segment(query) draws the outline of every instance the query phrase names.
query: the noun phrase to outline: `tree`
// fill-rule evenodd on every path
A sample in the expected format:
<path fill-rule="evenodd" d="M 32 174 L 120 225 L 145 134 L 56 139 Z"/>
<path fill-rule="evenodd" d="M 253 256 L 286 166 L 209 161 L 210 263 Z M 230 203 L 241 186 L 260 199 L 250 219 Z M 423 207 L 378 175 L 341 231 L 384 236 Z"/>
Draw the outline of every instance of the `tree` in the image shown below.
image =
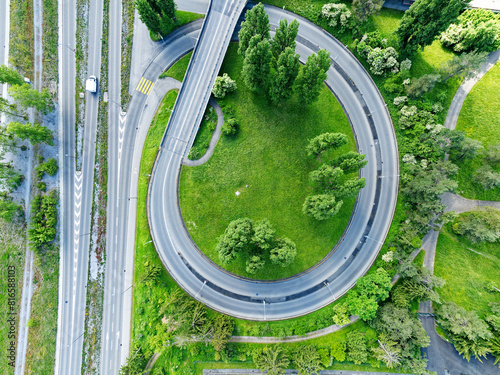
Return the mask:
<path fill-rule="evenodd" d="M 481 357 L 485 357 L 489 350 L 487 341 L 493 337 L 486 323 L 478 317 L 477 313 L 473 311 L 468 311 L 452 302 L 444 302 L 437 311 L 438 317 L 438 322 L 452 337 L 455 342 L 455 346 L 461 355 L 469 361 L 473 354 L 479 361 Z"/>
<path fill-rule="evenodd" d="M 267 39 L 263 40 L 261 34 L 253 36 L 245 53 L 245 58 L 243 64 L 243 68 L 242 75 L 245 83 L 251 91 L 266 91 L 269 83 L 270 65 L 271 57 L 270 46 Z"/>
<path fill-rule="evenodd" d="M 397 345 L 397 343 L 387 338 L 386 335 L 382 334 L 377 341 L 379 346 L 372 349 L 376 358 L 380 361 L 384 362 L 388 368 L 392 368 L 396 367 L 400 365 L 401 355 L 400 356 L 401 349 Z"/>
<path fill-rule="evenodd" d="M 345 361 L 346 357 L 346 342 L 344 341 L 338 341 L 334 342 L 331 348 L 331 352 L 330 353 L 333 358 L 337 361 L 341 362 Z"/>
<path fill-rule="evenodd" d="M 312 183 L 316 184 L 320 187 L 325 190 L 333 190 L 339 186 L 344 176 L 344 173 L 342 169 L 328 164 L 322 164 L 318 169 L 313 171 L 309 174 L 309 178 Z"/>
<path fill-rule="evenodd" d="M 454 232 L 460 235 L 465 235 L 473 242 L 481 242 L 485 241 L 494 243 L 500 239 L 500 211 L 492 207 L 485 206 L 485 207 L 478 208 L 472 211 L 460 214 L 452 226 Z"/>
<path fill-rule="evenodd" d="M 317 157 L 327 150 L 330 149 L 335 149 L 339 148 L 344 145 L 347 144 L 348 140 L 347 136 L 341 133 L 323 133 L 310 140 L 310 141 L 306 149 L 308 155 L 311 156 Z"/>
<path fill-rule="evenodd" d="M 236 90 L 237 88 L 236 82 L 229 77 L 227 73 L 224 73 L 223 76 L 219 76 L 216 78 L 214 86 L 212 90 L 213 95 L 217 98 L 223 99 L 221 98 L 223 98 L 229 93 Z"/>
<path fill-rule="evenodd" d="M 318 374 L 323 368 L 320 357 L 319 353 L 315 346 L 311 345 L 303 346 L 297 348 L 294 354 L 294 362 L 297 367 L 299 375 L 307 375 Z"/>
<path fill-rule="evenodd" d="M 370 16 L 379 12 L 385 0 L 353 0 L 351 9 L 356 19 L 360 22 L 365 22 Z"/>
<path fill-rule="evenodd" d="M 337 167 L 341 168 L 345 174 L 356 172 L 358 171 L 366 165 L 368 161 L 364 160 L 366 155 L 359 154 L 354 151 L 350 151 L 346 153 L 333 160 L 330 164 Z"/>
<path fill-rule="evenodd" d="M 252 241 L 256 246 L 263 250 L 268 250 L 271 246 L 275 235 L 275 231 L 272 227 L 268 219 L 264 219 L 254 224 L 254 233 Z"/>
<path fill-rule="evenodd" d="M 23 85 L 25 82 L 23 76 L 17 72 L 14 68 L 9 67 L 5 65 L 0 65 L 0 83 L 2 84 L 6 83 L 10 85 Z"/>
<path fill-rule="evenodd" d="M 15 85 L 9 88 L 9 93 L 15 101 L 16 100 L 21 107 L 26 109 L 32 107 L 44 114 L 49 113 L 53 107 L 49 92 L 45 88 L 40 92 L 34 89 L 28 84 L 24 84 L 22 85 Z"/>
<path fill-rule="evenodd" d="M 489 190 L 500 186 L 500 173 L 496 172 L 488 165 L 484 165 L 477 170 L 474 174 L 475 181 L 479 183 L 485 190 Z"/>
<path fill-rule="evenodd" d="M 366 178 L 354 178 L 345 181 L 344 184 L 339 186 L 333 193 L 337 199 L 341 199 L 353 197 L 357 195 L 361 189 L 365 187 L 366 183 Z"/>
<path fill-rule="evenodd" d="M 460 160 L 465 159 L 473 159 L 477 154 L 479 150 L 483 148 L 483 147 L 482 143 L 478 140 L 473 139 L 466 137 L 465 138 L 461 144 L 460 150 L 458 152 L 459 156 L 458 156 Z"/>
<path fill-rule="evenodd" d="M 346 303 L 338 303 L 333 306 L 333 320 L 334 324 L 341 326 L 345 325 L 350 323 L 349 315 L 349 311 L 348 307 Z"/>
<path fill-rule="evenodd" d="M 285 370 L 288 366 L 290 362 L 285 351 L 279 346 L 274 346 L 273 348 L 267 347 L 264 348 L 263 351 L 258 350 L 254 351 L 253 356 L 253 361 L 257 367 L 263 372 L 267 372 L 268 375 L 280 375 L 285 374 Z"/>
<path fill-rule="evenodd" d="M 0 218 L 8 222 L 15 222 L 23 217 L 23 207 L 14 202 L 10 196 L 8 196 L 4 191 L 0 196 Z"/>
<path fill-rule="evenodd" d="M 175 19 L 176 5 L 174 1 L 175 0 L 153 0 L 157 5 L 157 6 L 160 10 L 163 16 L 163 17 L 167 17 L 171 19 Z"/>
<path fill-rule="evenodd" d="M 20 172 L 15 171 L 13 167 L 8 163 L 0 163 L 0 186 L 2 190 L 11 192 L 17 189 L 21 184 L 24 180 L 24 176 L 19 173 Z"/>
<path fill-rule="evenodd" d="M 487 146 L 483 153 L 486 160 L 490 163 L 494 165 L 500 163 L 500 143 L 495 143 L 497 144 L 491 144 Z"/>
<path fill-rule="evenodd" d="M 158 15 L 147 0 L 136 0 L 136 7 L 138 11 L 141 21 L 145 24 L 149 31 L 155 34 L 159 34 L 161 30 L 160 25 L 159 19 Z"/>
<path fill-rule="evenodd" d="M 296 44 L 295 40 L 298 34 L 299 22 L 295 19 L 289 24 L 287 18 L 280 20 L 278 29 L 277 29 L 274 37 L 270 42 L 272 54 L 276 62 L 277 62 L 281 54 L 289 47 L 292 51 L 292 55 L 295 51 Z"/>
<path fill-rule="evenodd" d="M 295 54 L 293 49 L 287 46 L 286 49 L 280 54 L 276 63 L 276 70 L 271 78 L 269 94 L 272 101 L 277 104 L 289 99 L 290 99 L 293 94 L 293 87 L 299 71 L 299 55 Z"/>
<path fill-rule="evenodd" d="M 296 249 L 296 243 L 287 238 L 283 238 L 278 241 L 276 246 L 271 249 L 270 255 L 270 259 L 272 263 L 280 265 L 282 267 L 286 267 L 291 264 L 294 260 L 297 252 Z"/>
<path fill-rule="evenodd" d="M 120 368 L 119 375 L 139 375 L 143 374 L 146 366 L 147 362 L 141 350 L 141 347 L 134 352 L 136 353 L 131 353 L 131 356 L 128 357 L 125 364 Z"/>
<path fill-rule="evenodd" d="M 23 140 L 27 139 L 34 145 L 42 143 L 45 143 L 49 145 L 53 145 L 52 136 L 53 132 L 46 127 L 37 123 L 28 123 L 24 124 L 17 122 L 10 122 L 7 127 L 6 131 L 8 134 L 12 134 Z"/>
<path fill-rule="evenodd" d="M 330 53 L 325 50 L 320 50 L 317 54 L 313 54 L 309 56 L 306 63 L 300 71 L 296 83 L 296 91 L 300 102 L 305 105 L 308 105 L 316 101 L 319 96 L 320 91 L 323 86 L 323 82 L 327 79 L 327 72 L 330 66 L 330 58 L 329 60 Z"/>
<path fill-rule="evenodd" d="M 234 329 L 234 320 L 230 317 L 226 315 L 221 314 L 217 314 L 212 324 L 213 331 L 213 335 L 211 340 L 211 344 L 214 348 L 216 352 L 220 352 L 225 348 L 226 344 L 230 339 Z"/>
<path fill-rule="evenodd" d="M 349 332 L 346 336 L 347 360 L 354 362 L 354 364 L 358 365 L 368 360 L 368 353 L 366 340 L 365 336 L 360 332 L 356 330 Z"/>
<path fill-rule="evenodd" d="M 27 116 L 20 114 L 17 109 L 15 105 L 10 103 L 5 99 L 1 97 L 0 98 L 0 113 L 4 113 L 13 116 L 20 117 L 26 119 L 27 119 Z"/>
<path fill-rule="evenodd" d="M 377 271 L 357 280 L 356 285 L 361 294 L 364 294 L 373 299 L 383 301 L 389 297 L 389 292 L 392 287 L 391 278 L 387 272 L 382 268 L 378 268 Z"/>
<path fill-rule="evenodd" d="M 250 41 L 254 36 L 259 35 L 261 40 L 268 40 L 270 37 L 270 28 L 269 19 L 262 3 L 259 4 L 248 10 L 245 15 L 245 21 L 241 23 L 241 28 L 238 35 L 239 37 L 239 42 L 238 53 L 244 57 L 246 56 L 246 52 L 250 45 Z"/>
<path fill-rule="evenodd" d="M 325 220 L 335 215 L 340 209 L 343 204 L 343 201 L 336 202 L 335 196 L 327 194 L 322 194 L 320 195 L 315 195 L 306 197 L 302 208 L 303 213 L 309 216 L 318 220 Z"/>
<path fill-rule="evenodd" d="M 253 222 L 247 218 L 242 218 L 230 222 L 223 235 L 219 240 L 216 249 L 222 262 L 227 264 L 229 262 L 235 257 L 238 252 L 246 248 L 249 244 L 254 233 L 253 230 Z"/>
<path fill-rule="evenodd" d="M 253 274 L 255 273 L 264 267 L 265 263 L 264 259 L 263 259 L 258 255 L 251 255 L 246 261 L 246 272 Z"/>
<path fill-rule="evenodd" d="M 432 91 L 432 90 L 437 82 L 441 81 L 441 76 L 438 74 L 426 74 L 416 79 L 412 80 L 410 84 L 405 86 L 405 90 L 407 95 L 413 98 L 421 97 L 426 93 Z"/>
<path fill-rule="evenodd" d="M 374 318 L 378 309 L 378 304 L 375 299 L 371 298 L 364 294 L 360 294 L 354 290 L 351 289 L 347 295 L 346 303 L 350 311 L 353 315 L 357 315 L 360 319 L 364 321 L 368 321 Z"/>
<path fill-rule="evenodd" d="M 344 33 L 346 30 L 352 28 L 353 22 L 351 11 L 347 8 L 346 4 L 328 3 L 330 4 L 324 4 L 322 8 L 321 14 L 328 22 L 328 26 L 339 29 L 340 33 Z"/>
<path fill-rule="evenodd" d="M 399 41 L 400 49 L 405 55 L 413 55 L 419 47 L 423 47 L 431 44 L 436 36 L 447 28 L 449 24 L 456 20 L 461 11 L 465 9 L 470 0 L 417 0 L 404 14 L 396 33 Z"/>
<path fill-rule="evenodd" d="M 486 61 L 488 57 L 488 52 L 478 52 L 474 51 L 469 53 L 463 53 L 459 55 L 454 55 L 451 60 L 448 60 L 443 68 L 441 73 L 446 77 L 442 80 L 446 82 L 450 78 L 454 76 L 458 76 L 465 79 L 470 78 L 476 75 L 480 71 L 481 67 Z"/>

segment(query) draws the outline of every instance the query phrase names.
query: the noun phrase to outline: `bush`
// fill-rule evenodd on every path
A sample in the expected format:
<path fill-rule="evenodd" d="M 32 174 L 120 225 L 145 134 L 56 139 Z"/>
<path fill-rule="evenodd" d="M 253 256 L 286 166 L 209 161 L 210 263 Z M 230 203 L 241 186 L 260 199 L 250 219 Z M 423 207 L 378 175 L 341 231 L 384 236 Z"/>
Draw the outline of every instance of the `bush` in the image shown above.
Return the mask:
<path fill-rule="evenodd" d="M 224 73 L 222 77 L 220 76 L 217 77 L 212 91 L 213 95 L 217 98 L 223 99 L 221 98 L 223 98 L 229 93 L 236 90 L 237 88 L 236 82 L 229 77 L 227 73 Z"/>
<path fill-rule="evenodd" d="M 389 71 L 392 73 L 397 73 L 399 70 L 399 64 L 397 60 L 398 54 L 393 47 L 388 47 L 384 49 L 377 47 L 368 52 L 367 60 L 370 65 L 370 71 L 375 75 L 381 75 Z"/>
<path fill-rule="evenodd" d="M 473 211 L 467 212 L 459 215 L 452 227 L 454 232 L 460 235 L 465 235 L 473 242 L 480 242 L 484 241 L 489 242 L 497 242 L 500 238 L 500 211 L 491 207 L 483 207 Z"/>
<path fill-rule="evenodd" d="M 35 185 L 40 191 L 45 192 L 47 187 L 47 186 L 45 182 L 40 182 Z"/>
<path fill-rule="evenodd" d="M 238 125 L 236 119 L 232 118 L 228 119 L 230 120 L 224 121 L 226 122 L 222 125 L 221 132 L 226 136 L 232 136 L 236 135 L 238 129 Z"/>
<path fill-rule="evenodd" d="M 340 33 L 344 33 L 347 30 L 351 29 L 353 25 L 351 12 L 345 4 L 339 4 L 332 3 L 328 4 L 324 4 L 322 8 L 321 15 L 328 21 L 328 25 L 334 28 L 338 26 Z"/>
<path fill-rule="evenodd" d="M 475 172 L 474 177 L 475 181 L 481 185 L 485 190 L 490 190 L 500 186 L 500 173 L 495 172 L 489 165 L 485 165 L 480 168 Z"/>
<path fill-rule="evenodd" d="M 57 172 L 58 169 L 57 162 L 54 158 L 51 158 L 51 159 L 44 163 L 40 164 L 35 168 L 37 172 L 37 178 L 40 179 L 42 178 L 44 173 L 46 173 L 50 176 L 54 176 Z"/>

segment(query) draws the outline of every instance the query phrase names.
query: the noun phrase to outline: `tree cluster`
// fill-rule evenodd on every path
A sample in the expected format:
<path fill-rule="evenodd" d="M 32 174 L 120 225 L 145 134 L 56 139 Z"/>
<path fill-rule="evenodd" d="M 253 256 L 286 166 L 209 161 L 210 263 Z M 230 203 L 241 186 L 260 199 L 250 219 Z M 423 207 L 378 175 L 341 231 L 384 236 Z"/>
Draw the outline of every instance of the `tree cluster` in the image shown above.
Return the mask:
<path fill-rule="evenodd" d="M 42 246 L 54 240 L 56 235 L 57 213 L 57 207 L 58 199 L 56 191 L 52 190 L 48 195 L 38 195 L 34 197 L 31 203 L 31 213 L 33 214 L 28 232 L 28 237 L 31 244 L 35 249 L 40 250 Z"/>
<path fill-rule="evenodd" d="M 358 179 L 357 177 L 349 178 L 349 175 L 358 171 L 366 165 L 365 155 L 361 155 L 351 151 L 329 161 L 323 164 L 316 170 L 310 173 L 309 178 L 311 182 L 321 191 L 322 194 L 307 196 L 303 205 L 303 213 L 318 220 L 325 220 L 335 215 L 339 211 L 343 204 L 343 199 L 355 196 L 365 186 L 366 182 L 364 178 Z M 335 150 L 349 142 L 344 134 L 338 133 L 324 133 L 312 139 L 306 148 L 306 150 L 309 156 L 318 158 L 328 150 Z"/>
<path fill-rule="evenodd" d="M 400 50 L 403 55 L 410 56 L 416 53 L 418 49 L 426 46 L 432 44 L 434 38 L 447 28 L 450 23 L 454 22 L 470 1 L 471 0 L 417 0 L 404 14 L 396 33 L 399 41 Z"/>
<path fill-rule="evenodd" d="M 489 52 L 496 50 L 500 47 L 500 16 L 489 10 L 483 9 L 468 9 L 459 16 L 456 22 L 452 23 L 440 36 L 440 40 L 442 44 L 456 52 L 478 51 Z"/>
<path fill-rule="evenodd" d="M 473 242 L 500 242 L 500 211 L 492 207 L 485 206 L 459 215 L 452 226 L 454 232 L 460 235 L 465 235 Z"/>
<path fill-rule="evenodd" d="M 219 239 L 216 249 L 219 255 L 219 259 L 225 264 L 227 264 L 234 260 L 238 255 L 243 256 L 246 261 L 246 271 L 252 275 L 264 267 L 267 258 L 274 264 L 284 267 L 289 266 L 295 258 L 296 254 L 296 244 L 288 238 L 276 238 L 275 231 L 267 219 L 256 222 L 248 218 L 242 218 L 230 222 L 224 233 Z"/>
<path fill-rule="evenodd" d="M 488 190 L 494 189 L 500 187 L 500 172 L 497 171 L 500 163 L 500 143 L 490 145 L 481 151 L 482 151 L 481 155 L 483 159 L 483 165 L 475 171 L 473 177 L 475 182 L 479 184 L 483 189 Z"/>
<path fill-rule="evenodd" d="M 279 27 L 276 31 L 274 38 L 270 40 L 270 29 L 269 20 L 263 5 L 260 3 L 247 12 L 239 34 L 239 44 L 238 53 L 244 57 L 242 76 L 249 89 L 253 91 L 268 94 L 271 101 L 276 104 L 289 100 L 295 91 L 299 101 L 303 104 L 310 104 L 318 98 L 323 82 L 327 79 L 326 72 L 330 65 L 329 54 L 323 50 L 309 56 L 304 67 L 300 68 L 299 55 L 295 53 L 296 44 L 295 40 L 298 32 L 299 23 L 295 20 L 290 23 L 285 19 L 280 21 Z"/>
<path fill-rule="evenodd" d="M 176 27 L 176 19 L 175 15 L 176 11 L 176 5 L 174 0 L 136 0 L 135 4 L 141 20 L 146 26 L 151 33 L 163 36 L 167 35 Z"/>

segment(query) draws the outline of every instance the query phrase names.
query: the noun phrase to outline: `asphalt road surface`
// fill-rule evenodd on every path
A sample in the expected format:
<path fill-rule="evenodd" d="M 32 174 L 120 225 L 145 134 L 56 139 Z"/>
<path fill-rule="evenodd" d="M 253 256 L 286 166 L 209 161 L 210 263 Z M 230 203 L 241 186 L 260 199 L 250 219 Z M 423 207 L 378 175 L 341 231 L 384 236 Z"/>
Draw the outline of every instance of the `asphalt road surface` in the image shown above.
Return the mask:
<path fill-rule="evenodd" d="M 83 339 L 84 331 L 90 236 L 90 220 L 92 203 L 93 181 L 95 165 L 95 144 L 99 96 L 86 91 L 85 122 L 83 141 L 82 166 L 80 171 L 75 171 L 75 100 L 75 60 L 74 56 L 76 23 L 76 10 L 74 0 L 63 0 L 59 6 L 60 31 L 59 36 L 61 66 L 59 71 L 60 125 L 60 133 L 62 138 L 60 154 L 61 176 L 61 245 L 58 325 L 55 368 L 55 374 L 81 374 Z M 97 0 L 90 3 L 89 17 L 88 74 L 100 77 L 102 24 L 103 6 L 102 0 Z"/>
<path fill-rule="evenodd" d="M 213 71 L 218 72 L 214 59 L 224 54 L 219 39 L 231 30 L 224 2 L 214 1 L 199 42 L 171 118 L 151 180 L 148 205 L 148 211 L 152 236 L 161 259 L 174 279 L 192 296 L 214 309 L 233 316 L 255 320 L 277 320 L 306 314 L 328 304 L 342 295 L 368 270 L 380 250 L 391 222 L 396 202 L 399 170 L 396 142 L 391 121 L 384 102 L 374 83 L 358 61 L 337 41 L 322 30 L 304 19 L 298 18 L 300 24 L 297 50 L 303 61 L 313 52 L 326 48 L 331 54 L 332 63 L 327 82 L 343 106 L 355 131 L 359 152 L 367 155 L 368 163 L 361 173 L 368 185 L 360 192 L 354 214 L 342 240 L 323 262 L 300 276 L 275 282 L 259 282 L 232 275 L 217 267 L 201 254 L 188 235 L 179 212 L 177 196 L 177 184 L 182 160 L 191 146 L 206 104 L 203 98 L 209 95 L 211 87 L 209 74 Z M 284 16 L 290 20 L 298 17 L 280 9 L 266 6 L 272 26 L 276 26 Z"/>

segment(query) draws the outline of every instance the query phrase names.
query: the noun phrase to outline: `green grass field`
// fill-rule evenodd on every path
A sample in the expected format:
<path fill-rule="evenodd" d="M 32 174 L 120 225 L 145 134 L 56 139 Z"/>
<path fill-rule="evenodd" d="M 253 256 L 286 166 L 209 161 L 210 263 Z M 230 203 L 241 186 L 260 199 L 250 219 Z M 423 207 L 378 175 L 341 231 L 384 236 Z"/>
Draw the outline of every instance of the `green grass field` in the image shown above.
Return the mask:
<path fill-rule="evenodd" d="M 242 61 L 236 51 L 238 46 L 234 44 L 229 47 L 220 75 L 225 71 L 237 82 L 238 90 L 225 99 L 225 103 L 232 107 L 240 126 L 238 135 L 233 138 L 221 137 L 213 155 L 206 164 L 196 167 L 182 167 L 179 189 L 180 204 L 184 220 L 191 235 L 198 246 L 212 261 L 220 264 L 215 248 L 218 238 L 233 219 L 248 217 L 254 220 L 268 219 L 277 231 L 277 235 L 287 237 L 297 243 L 298 254 L 294 262 L 289 268 L 266 267 L 254 276 L 261 279 L 274 279 L 291 276 L 312 266 L 322 259 L 334 246 L 344 231 L 353 209 L 354 199 L 347 200 L 337 216 L 323 222 L 317 221 L 302 214 L 302 205 L 306 196 L 315 192 L 308 180 L 308 174 L 322 163 L 306 156 L 305 148 L 310 138 L 325 132 L 339 132 L 349 135 L 349 144 L 336 151 L 336 155 L 355 149 L 353 135 L 347 119 L 340 105 L 325 86 L 319 100 L 308 108 L 298 105 L 294 99 L 282 106 L 273 106 L 266 97 L 254 94 L 247 89 L 240 76 Z M 245 260 L 242 256 L 225 268 L 244 277 L 250 275 L 245 272 Z M 238 190 L 242 195 L 236 196 Z"/>
<path fill-rule="evenodd" d="M 492 282 L 500 289 L 500 282 L 500 243 L 472 243 L 463 236 L 455 235 L 448 226 L 439 235 L 436 251 L 434 274 L 446 280 L 446 284 L 438 291 L 443 299 L 454 302 L 468 310 L 476 310 L 481 317 L 490 313 L 488 303 L 493 302 L 500 302 L 500 292 L 490 292 L 488 286 Z"/>
<path fill-rule="evenodd" d="M 465 131 L 468 137 L 481 141 L 485 147 L 492 144 L 500 143 L 500 96 L 498 92 L 500 81 L 500 61 L 475 85 L 467 97 L 463 105 L 457 124 L 457 130 Z M 491 200 L 500 201 L 500 187 L 490 190 L 484 190 L 481 185 L 474 182 L 473 176 L 475 171 L 485 163 L 484 158 L 479 156 L 473 160 L 459 163 L 460 168 L 460 172 L 457 178 L 459 182 L 459 194 L 467 198 L 474 199 Z M 500 168 L 497 167 L 495 171 L 500 172 Z"/>
<path fill-rule="evenodd" d="M 193 52 L 189 52 L 189 53 L 180 59 L 165 72 L 165 77 L 170 77 L 182 82 L 186 71 Z"/>

